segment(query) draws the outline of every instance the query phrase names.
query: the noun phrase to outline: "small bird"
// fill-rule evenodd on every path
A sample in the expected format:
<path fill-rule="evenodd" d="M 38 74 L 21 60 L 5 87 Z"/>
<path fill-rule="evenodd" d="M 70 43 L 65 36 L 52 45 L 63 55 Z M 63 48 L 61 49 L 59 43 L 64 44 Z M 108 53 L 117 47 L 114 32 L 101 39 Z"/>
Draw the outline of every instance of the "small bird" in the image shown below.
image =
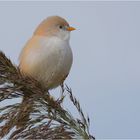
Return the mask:
<path fill-rule="evenodd" d="M 40 84 L 48 90 L 56 87 L 63 84 L 64 81 L 68 75 L 71 68 L 72 63 L 73 59 L 72 51 L 69 44 L 70 34 L 71 31 L 75 30 L 75 28 L 70 26 L 69 25 L 67 21 L 63 18 L 58 16 L 51 16 L 49 17 L 43 21 L 42 21 L 33 34 L 33 35 L 26 44 L 22 51 L 21 52 L 19 59 L 20 62 L 19 67 L 20 71 L 26 76 L 26 75 L 32 77 L 38 81 L 40 82 Z"/>

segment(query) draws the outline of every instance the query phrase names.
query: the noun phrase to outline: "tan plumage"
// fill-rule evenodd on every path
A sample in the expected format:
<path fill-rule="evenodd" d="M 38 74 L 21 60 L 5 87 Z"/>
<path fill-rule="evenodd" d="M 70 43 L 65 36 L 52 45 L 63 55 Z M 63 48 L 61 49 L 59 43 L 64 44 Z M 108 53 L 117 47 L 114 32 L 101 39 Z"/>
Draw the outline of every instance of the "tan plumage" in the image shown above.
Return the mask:
<path fill-rule="evenodd" d="M 72 63 L 72 53 L 71 49 L 69 45 L 69 37 L 70 31 L 74 30 L 74 28 L 69 26 L 69 25 L 66 20 L 60 17 L 56 16 L 52 16 L 44 20 L 38 27 L 31 38 L 27 43 L 23 49 L 20 55 L 20 63 L 19 67 L 22 73 L 24 73 L 24 74 L 32 77 L 39 81 L 45 88 L 49 89 L 54 88 L 58 86 L 63 83 L 63 82 L 69 73 Z"/>

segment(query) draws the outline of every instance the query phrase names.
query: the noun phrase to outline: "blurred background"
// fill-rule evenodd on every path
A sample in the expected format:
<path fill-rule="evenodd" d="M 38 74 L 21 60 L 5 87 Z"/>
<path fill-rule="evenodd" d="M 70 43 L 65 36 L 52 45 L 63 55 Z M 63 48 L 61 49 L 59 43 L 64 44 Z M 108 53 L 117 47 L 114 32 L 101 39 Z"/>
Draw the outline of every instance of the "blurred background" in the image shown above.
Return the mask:
<path fill-rule="evenodd" d="M 53 15 L 58 15 L 63 17 L 74 27 L 78 29 L 72 32 L 70 42 L 74 57 L 73 65 L 70 74 L 65 83 L 72 88 L 74 94 L 78 99 L 85 113 L 89 115 L 91 122 L 90 131 L 95 137 L 104 139 L 107 138 L 140 138 L 140 2 L 72 2 L 38 2 L 4 2 L 0 2 L 0 49 L 18 66 L 18 57 L 21 50 L 40 22 L 47 17 Z M 61 89 L 55 89 L 50 92 L 56 92 Z M 71 109 L 68 104 L 66 105 L 70 111 Z"/>

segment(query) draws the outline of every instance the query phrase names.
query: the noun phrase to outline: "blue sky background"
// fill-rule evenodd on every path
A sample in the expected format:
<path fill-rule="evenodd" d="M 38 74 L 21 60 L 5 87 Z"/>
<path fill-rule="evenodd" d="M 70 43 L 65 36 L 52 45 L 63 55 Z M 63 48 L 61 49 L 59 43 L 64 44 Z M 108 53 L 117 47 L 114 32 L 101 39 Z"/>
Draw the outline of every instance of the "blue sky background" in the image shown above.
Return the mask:
<path fill-rule="evenodd" d="M 69 76 L 66 82 L 72 89 L 74 94 L 79 100 L 84 111 L 89 114 L 91 121 L 91 132 L 98 138 L 140 138 L 140 2 L 0 2 L 0 50 L 4 51 L 9 58 L 16 64 L 18 64 L 18 57 L 21 50 L 27 40 L 31 37 L 33 32 L 39 23 L 45 18 L 51 15 L 58 15 L 64 17 L 73 26 L 78 29 L 72 33 L 70 42 L 74 56 L 74 62 Z"/>

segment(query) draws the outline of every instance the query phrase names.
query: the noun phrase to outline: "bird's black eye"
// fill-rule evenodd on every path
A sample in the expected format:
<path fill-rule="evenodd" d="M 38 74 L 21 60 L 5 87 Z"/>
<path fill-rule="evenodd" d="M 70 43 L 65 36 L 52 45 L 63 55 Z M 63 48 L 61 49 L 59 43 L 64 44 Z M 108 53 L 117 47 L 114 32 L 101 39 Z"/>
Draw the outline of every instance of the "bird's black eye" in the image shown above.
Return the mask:
<path fill-rule="evenodd" d="M 59 28 L 62 29 L 63 28 L 60 24 Z"/>

